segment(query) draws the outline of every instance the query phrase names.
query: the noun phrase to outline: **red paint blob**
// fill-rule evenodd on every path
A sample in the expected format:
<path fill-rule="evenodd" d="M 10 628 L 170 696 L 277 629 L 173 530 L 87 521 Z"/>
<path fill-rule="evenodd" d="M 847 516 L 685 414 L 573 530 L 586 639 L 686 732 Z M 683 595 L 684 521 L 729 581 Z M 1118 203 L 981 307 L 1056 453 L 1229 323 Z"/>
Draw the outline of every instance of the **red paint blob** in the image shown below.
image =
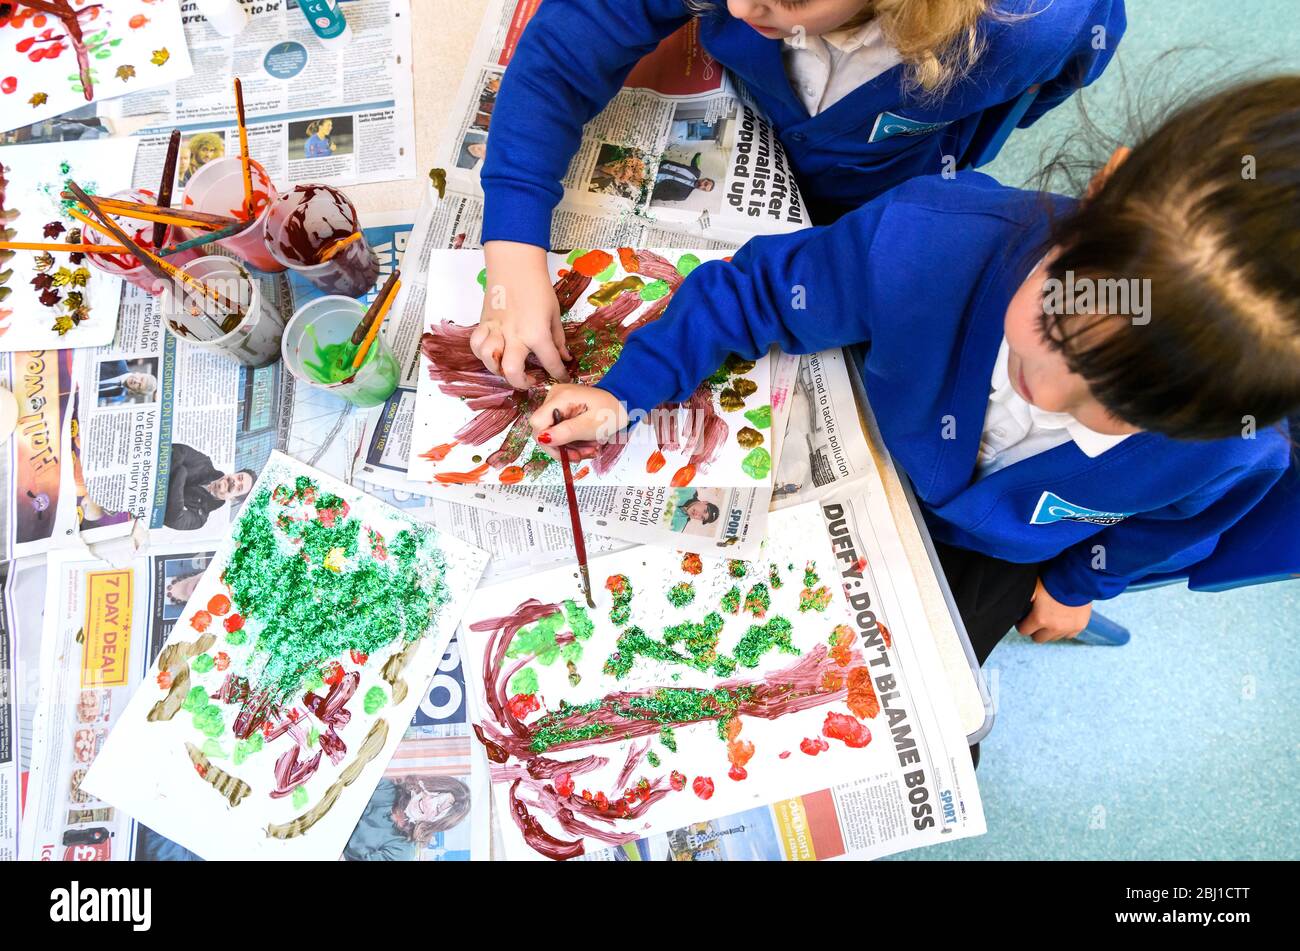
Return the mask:
<path fill-rule="evenodd" d="M 555 788 L 558 795 L 566 798 L 572 795 L 574 788 L 574 784 L 571 775 L 567 772 L 561 772 L 555 776 Z"/>
<path fill-rule="evenodd" d="M 344 671 L 341 665 L 336 661 L 331 661 L 327 668 L 322 673 L 322 678 L 326 684 L 333 686 L 341 682 L 344 676 Z"/>
<path fill-rule="evenodd" d="M 16 91 L 18 82 L 16 77 L 12 76 L 7 76 L 0 83 L 0 92 L 7 94 L 11 94 Z"/>
<path fill-rule="evenodd" d="M 149 18 L 141 14 L 136 14 L 129 19 L 128 24 L 131 29 L 138 29 L 149 23 Z"/>
<path fill-rule="evenodd" d="M 747 778 L 747 772 L 744 767 L 737 765 L 729 769 L 728 776 L 734 781 L 741 781 Z"/>
<path fill-rule="evenodd" d="M 656 450 L 649 457 L 646 464 L 646 469 L 647 473 L 655 473 L 661 470 L 666 463 L 666 459 L 661 451 Z"/>
<path fill-rule="evenodd" d="M 823 727 L 823 734 L 829 738 L 842 740 L 849 748 L 863 748 L 871 742 L 871 733 L 864 724 L 849 715 L 832 712 L 828 712 Z"/>
<path fill-rule="evenodd" d="M 515 718 L 521 720 L 540 709 L 540 705 L 535 695 L 531 694 L 519 694 L 509 700 L 508 705 L 510 711 Z"/>
<path fill-rule="evenodd" d="M 509 466 L 502 470 L 498 477 L 500 484 L 514 484 L 520 482 L 524 476 L 524 471 L 522 467 L 518 466 Z"/>
<path fill-rule="evenodd" d="M 156 679 L 159 687 L 164 690 L 169 689 L 172 683 L 172 676 L 170 672 L 166 670 L 162 670 L 158 674 Z"/>
<path fill-rule="evenodd" d="M 703 776 L 698 776 L 693 780 L 692 787 L 695 794 L 704 801 L 710 799 L 714 792 L 714 783 L 711 778 Z"/>
<path fill-rule="evenodd" d="M 364 652 L 355 649 L 351 649 L 349 655 L 354 664 L 360 665 L 364 665 L 368 659 L 368 654 Z"/>
<path fill-rule="evenodd" d="M 223 626 L 228 633 L 233 633 L 242 629 L 245 623 L 244 619 L 241 615 L 236 613 L 228 616 L 224 619 Z"/>
<path fill-rule="evenodd" d="M 600 812 L 605 812 L 609 807 L 609 803 L 607 795 L 603 792 L 598 792 L 595 797 L 595 805 Z"/>
<path fill-rule="evenodd" d="M 199 610 L 193 614 L 190 620 L 191 626 L 197 631 L 201 633 L 205 632 L 211 624 L 212 618 L 209 612 L 204 610 Z"/>
<path fill-rule="evenodd" d="M 225 594 L 217 594 L 212 597 L 208 603 L 207 608 L 210 613 L 216 616 L 224 616 L 230 611 L 231 605 L 230 599 Z"/>
<path fill-rule="evenodd" d="M 800 747 L 801 751 L 810 756 L 816 756 L 821 752 L 829 749 L 829 744 L 824 740 L 819 737 L 814 738 L 804 738 L 800 743 Z"/>
<path fill-rule="evenodd" d="M 224 671 L 230 667 L 231 659 L 225 651 L 216 653 L 214 660 L 215 668 L 219 671 Z"/>
<path fill-rule="evenodd" d="M 675 791 L 680 791 L 684 789 L 686 784 L 686 775 L 676 770 L 672 770 L 670 776 L 670 786 Z"/>
<path fill-rule="evenodd" d="M 778 758 L 783 760 L 788 758 L 792 754 L 787 749 L 786 751 L 782 751 L 778 754 Z"/>

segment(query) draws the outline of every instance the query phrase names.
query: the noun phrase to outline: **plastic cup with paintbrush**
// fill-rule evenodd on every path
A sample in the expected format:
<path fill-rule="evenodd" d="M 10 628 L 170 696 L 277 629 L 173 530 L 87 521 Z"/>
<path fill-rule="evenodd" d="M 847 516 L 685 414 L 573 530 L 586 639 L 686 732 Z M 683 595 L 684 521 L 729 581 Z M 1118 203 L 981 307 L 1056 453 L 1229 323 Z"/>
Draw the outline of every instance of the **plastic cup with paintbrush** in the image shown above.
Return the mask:
<path fill-rule="evenodd" d="M 263 297 L 259 280 L 239 262 L 225 256 L 214 255 L 197 258 L 179 270 L 195 284 L 178 281 L 169 282 L 163 291 L 162 306 L 165 326 L 181 345 L 223 354 L 246 366 L 261 367 L 274 363 L 280 355 L 285 326 L 277 306 Z M 221 299 L 213 299 L 212 291 L 218 292 Z"/>
<path fill-rule="evenodd" d="M 359 301 L 341 296 L 327 296 L 305 304 L 294 314 L 285 330 L 282 351 L 285 364 L 294 376 L 312 386 L 331 393 L 359 407 L 371 407 L 385 402 L 397 388 L 401 369 L 381 330 L 385 316 L 395 300 L 401 282 L 394 271 L 369 308 Z"/>
<path fill-rule="evenodd" d="M 86 259 L 97 269 L 115 275 L 152 294 L 161 293 L 162 285 L 136 256 L 129 254 L 90 253 Z M 148 251 L 156 251 L 178 239 L 180 229 L 164 224 L 157 224 L 120 215 L 111 215 L 116 223 Z M 113 246 L 117 240 L 95 226 L 93 219 L 77 214 L 82 227 L 83 239 L 88 244 Z M 109 197 L 114 200 L 146 205 L 155 204 L 156 198 L 150 191 L 140 189 L 121 192 Z M 189 250 L 168 257 L 168 263 L 179 267 L 200 257 L 201 251 Z M 154 242 L 159 228 L 162 234 L 162 244 Z"/>
<path fill-rule="evenodd" d="M 300 183 L 275 199 L 265 220 L 264 233 L 267 246 L 276 260 L 307 279 L 326 294 L 358 298 L 372 289 L 379 275 L 379 260 L 365 239 L 355 207 L 342 192 L 327 185 Z"/>

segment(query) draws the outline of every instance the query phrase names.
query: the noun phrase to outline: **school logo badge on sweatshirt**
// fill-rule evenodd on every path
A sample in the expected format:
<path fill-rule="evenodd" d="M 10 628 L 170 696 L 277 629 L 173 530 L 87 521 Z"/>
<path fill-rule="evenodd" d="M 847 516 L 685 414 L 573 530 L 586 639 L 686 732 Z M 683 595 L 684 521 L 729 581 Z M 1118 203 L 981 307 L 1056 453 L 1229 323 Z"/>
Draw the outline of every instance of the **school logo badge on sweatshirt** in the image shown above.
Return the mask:
<path fill-rule="evenodd" d="M 869 139 L 870 143 L 880 142 L 899 135 L 912 136 L 924 135 L 949 125 L 952 121 L 936 122 L 923 122 L 886 111 L 877 116 Z"/>
<path fill-rule="evenodd" d="M 1086 522 L 1101 525 L 1111 525 L 1119 523 L 1135 513 L 1109 512 L 1096 510 L 1069 502 L 1049 491 L 1044 491 L 1039 499 L 1030 523 L 1036 525 L 1049 524 L 1061 521 Z"/>

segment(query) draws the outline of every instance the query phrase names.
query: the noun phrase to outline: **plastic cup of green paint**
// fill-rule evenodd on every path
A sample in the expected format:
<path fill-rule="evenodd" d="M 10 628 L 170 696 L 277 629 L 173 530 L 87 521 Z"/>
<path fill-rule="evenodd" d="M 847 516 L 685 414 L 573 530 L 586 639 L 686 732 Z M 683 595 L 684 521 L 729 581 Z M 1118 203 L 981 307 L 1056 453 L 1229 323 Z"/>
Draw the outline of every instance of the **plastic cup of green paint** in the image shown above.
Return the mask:
<path fill-rule="evenodd" d="M 223 354 L 246 366 L 261 367 L 274 363 L 279 356 L 285 325 L 278 307 L 262 295 L 260 283 L 242 263 L 224 255 L 211 255 L 198 258 L 184 265 L 181 270 L 238 304 L 245 314 L 238 322 L 214 304 L 207 305 L 207 316 L 198 312 L 193 295 L 179 293 L 177 284 L 164 284 L 161 296 L 162 311 L 167 329 L 182 345 Z"/>
<path fill-rule="evenodd" d="M 298 308 L 286 327 L 282 344 L 283 359 L 290 372 L 299 380 L 332 393 L 361 408 L 382 404 L 396 390 L 400 377 L 400 367 L 381 330 L 368 351 L 360 367 L 353 371 L 350 366 L 357 349 L 349 340 L 368 308 L 365 303 L 346 297 L 334 295 L 316 299 Z"/>

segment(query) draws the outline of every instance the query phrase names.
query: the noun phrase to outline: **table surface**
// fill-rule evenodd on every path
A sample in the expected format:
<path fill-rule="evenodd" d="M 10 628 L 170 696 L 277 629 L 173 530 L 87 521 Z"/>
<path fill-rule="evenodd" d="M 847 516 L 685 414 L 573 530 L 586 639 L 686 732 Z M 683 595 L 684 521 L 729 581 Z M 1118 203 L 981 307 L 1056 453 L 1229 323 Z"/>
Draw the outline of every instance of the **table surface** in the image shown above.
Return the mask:
<path fill-rule="evenodd" d="M 486 0 L 413 0 L 413 72 L 418 180 L 414 181 L 367 184 L 347 189 L 361 212 L 413 210 L 420 206 L 425 170 L 431 167 L 437 141 L 448 118 L 486 8 Z M 966 734 L 975 734 L 986 721 L 986 711 L 976 678 L 972 674 L 963 640 L 927 547 L 925 529 L 913 514 L 908 495 L 889 462 L 876 434 L 872 432 L 872 446 L 901 539 L 914 573 L 932 633 L 950 683 L 960 719 Z"/>

